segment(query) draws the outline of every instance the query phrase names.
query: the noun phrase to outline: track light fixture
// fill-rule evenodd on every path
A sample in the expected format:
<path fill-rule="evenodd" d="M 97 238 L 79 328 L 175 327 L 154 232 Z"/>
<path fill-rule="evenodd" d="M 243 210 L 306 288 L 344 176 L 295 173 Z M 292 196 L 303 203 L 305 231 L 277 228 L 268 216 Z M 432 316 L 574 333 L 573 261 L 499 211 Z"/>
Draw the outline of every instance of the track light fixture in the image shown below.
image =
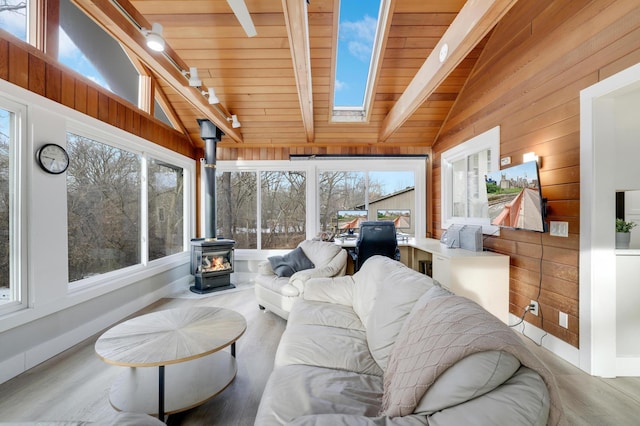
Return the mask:
<path fill-rule="evenodd" d="M 240 128 L 241 126 L 241 124 L 238 119 L 237 115 L 233 115 L 229 118 L 227 118 L 227 120 L 232 122 L 232 127 L 235 128 Z"/>
<path fill-rule="evenodd" d="M 189 86 L 194 87 L 198 87 L 202 85 L 202 83 L 198 76 L 198 72 L 196 67 L 190 67 L 189 74 Z"/>
<path fill-rule="evenodd" d="M 219 98 L 217 97 L 213 88 L 208 88 L 208 97 L 209 104 L 219 104 L 220 102 Z"/>
<path fill-rule="evenodd" d="M 158 23 L 152 23 L 152 29 L 150 30 L 143 28 L 142 27 L 141 32 L 146 36 L 146 43 L 149 48 L 155 51 L 159 52 L 163 52 L 165 48 L 165 41 L 162 35 L 163 31 L 162 25 Z"/>

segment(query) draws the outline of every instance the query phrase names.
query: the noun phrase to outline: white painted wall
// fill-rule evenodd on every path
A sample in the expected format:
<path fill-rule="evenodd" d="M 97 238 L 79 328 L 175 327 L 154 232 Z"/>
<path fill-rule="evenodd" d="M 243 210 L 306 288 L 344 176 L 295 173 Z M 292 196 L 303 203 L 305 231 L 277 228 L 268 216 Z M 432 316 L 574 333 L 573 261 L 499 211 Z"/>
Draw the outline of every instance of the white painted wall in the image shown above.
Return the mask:
<path fill-rule="evenodd" d="M 86 283 L 70 286 L 68 282 L 67 241 L 66 179 L 64 174 L 56 176 L 44 173 L 36 164 L 35 153 L 44 143 L 53 142 L 66 147 L 66 130 L 86 126 L 95 132 L 109 135 L 109 141 L 148 153 L 157 158 L 169 158 L 185 168 L 187 198 L 189 207 L 195 205 L 195 161 L 181 156 L 4 81 L 0 79 L 0 96 L 14 102 L 27 105 L 28 123 L 26 143 L 21 145 L 25 182 L 23 187 L 26 212 L 20 219 L 24 224 L 24 249 L 20 255 L 22 263 L 27 265 L 22 279 L 27 281 L 27 308 L 0 316 L 0 384 L 106 328 L 125 317 L 169 294 L 173 285 L 189 287 L 189 253 L 185 252 L 89 279 Z M 193 217 L 187 217 L 188 227 L 193 228 Z M 195 235 L 192 228 L 188 235 Z"/>

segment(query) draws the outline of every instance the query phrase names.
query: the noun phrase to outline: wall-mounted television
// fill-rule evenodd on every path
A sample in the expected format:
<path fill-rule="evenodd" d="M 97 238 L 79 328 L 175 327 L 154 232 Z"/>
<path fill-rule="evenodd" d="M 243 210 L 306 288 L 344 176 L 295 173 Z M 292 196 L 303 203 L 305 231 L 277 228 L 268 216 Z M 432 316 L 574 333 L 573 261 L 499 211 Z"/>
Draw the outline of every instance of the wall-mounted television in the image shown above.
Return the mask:
<path fill-rule="evenodd" d="M 377 221 L 393 221 L 395 225 L 396 229 L 411 229 L 411 209 L 377 209 Z"/>
<path fill-rule="evenodd" d="M 368 210 L 338 210 L 337 217 L 338 231 L 353 234 L 355 229 L 359 229 L 360 223 L 368 220 Z"/>
<path fill-rule="evenodd" d="M 495 172 L 488 174 L 485 178 L 488 200 L 489 217 L 492 225 L 517 229 L 545 232 L 546 200 L 542 198 L 538 165 L 536 161 L 530 161 Z"/>

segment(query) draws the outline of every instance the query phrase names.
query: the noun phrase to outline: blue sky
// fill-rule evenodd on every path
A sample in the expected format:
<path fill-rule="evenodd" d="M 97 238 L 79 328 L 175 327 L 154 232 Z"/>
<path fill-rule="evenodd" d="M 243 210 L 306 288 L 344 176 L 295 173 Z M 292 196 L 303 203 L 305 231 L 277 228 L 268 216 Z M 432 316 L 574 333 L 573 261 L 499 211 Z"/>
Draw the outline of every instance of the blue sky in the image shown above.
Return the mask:
<path fill-rule="evenodd" d="M 380 4 L 380 0 L 341 0 L 340 23 L 338 45 L 336 78 L 334 106 L 362 106 L 364 101 L 364 92 L 366 85 L 373 44 L 375 37 Z"/>
<path fill-rule="evenodd" d="M 110 88 L 109 87 L 99 73 L 79 50 L 63 30 L 61 29 L 59 43 L 59 60 L 63 63 L 76 71 L 106 88 Z M 3 11 L 0 15 L 0 28 L 10 33 L 23 40 L 26 40 L 26 9 L 14 11 Z M 6 4 L 11 5 L 19 4 L 25 0 L 8 0 Z"/>

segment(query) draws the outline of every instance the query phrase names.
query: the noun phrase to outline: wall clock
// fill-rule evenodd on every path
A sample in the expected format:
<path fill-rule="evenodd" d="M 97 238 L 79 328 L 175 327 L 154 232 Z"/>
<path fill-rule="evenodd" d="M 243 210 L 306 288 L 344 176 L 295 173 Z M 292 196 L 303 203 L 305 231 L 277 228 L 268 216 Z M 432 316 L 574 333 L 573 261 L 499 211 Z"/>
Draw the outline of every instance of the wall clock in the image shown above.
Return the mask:
<path fill-rule="evenodd" d="M 44 145 L 37 151 L 36 156 L 39 166 L 46 172 L 52 174 L 60 174 L 66 171 L 69 165 L 69 156 L 64 148 L 56 144 L 50 143 Z"/>

